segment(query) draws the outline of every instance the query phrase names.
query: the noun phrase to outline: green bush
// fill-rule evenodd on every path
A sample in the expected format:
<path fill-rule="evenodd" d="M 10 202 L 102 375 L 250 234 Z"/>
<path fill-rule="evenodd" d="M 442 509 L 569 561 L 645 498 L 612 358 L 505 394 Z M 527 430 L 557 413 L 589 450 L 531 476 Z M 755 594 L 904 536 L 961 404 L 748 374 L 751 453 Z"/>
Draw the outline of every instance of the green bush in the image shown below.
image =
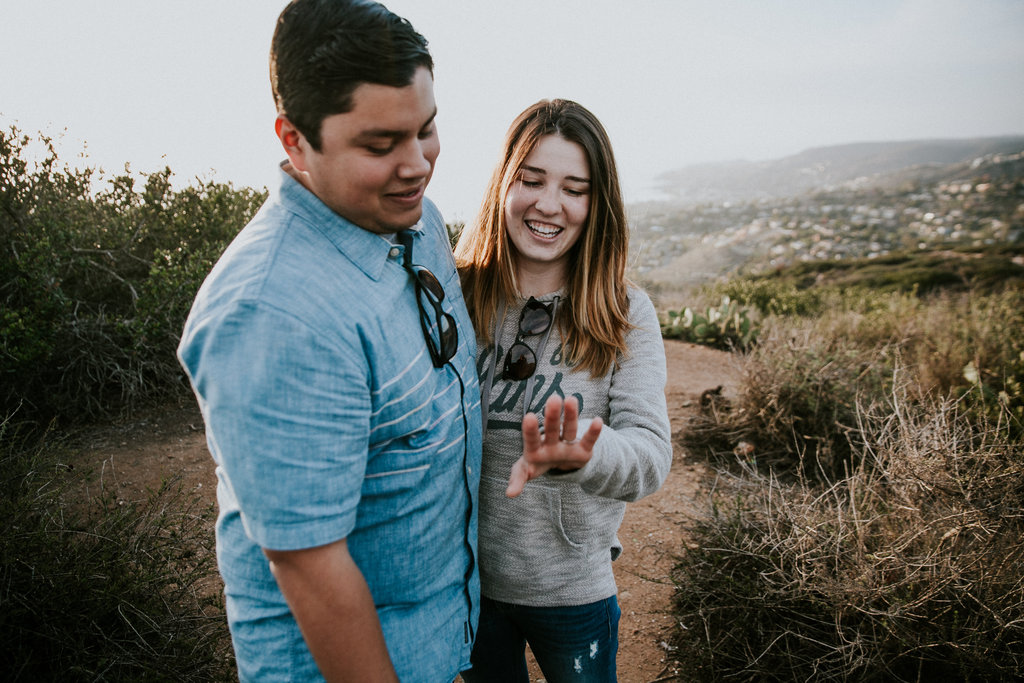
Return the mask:
<path fill-rule="evenodd" d="M 964 411 L 993 420 L 1003 420 L 1011 434 L 1024 435 L 1024 292 L 1013 288 L 994 294 L 954 293 L 920 298 L 914 294 L 860 292 L 826 293 L 827 310 L 815 317 L 774 315 L 763 319 L 757 343 L 746 356 L 743 389 L 731 409 L 697 417 L 683 437 L 689 449 L 731 461 L 733 448 L 740 439 L 757 446 L 757 462 L 780 473 L 801 471 L 805 476 L 829 480 L 859 466 L 850 439 L 857 439 L 858 401 L 878 402 L 887 398 L 898 362 L 913 379 L 915 402 L 930 397 L 964 397 Z"/>
<path fill-rule="evenodd" d="M 737 278 L 720 285 L 723 295 L 743 305 L 752 306 L 765 315 L 793 315 L 802 316 L 818 314 L 822 309 L 821 291 L 813 288 L 798 288 L 795 284 L 767 279 L 756 279 Z"/>
<path fill-rule="evenodd" d="M 13 128 L 0 131 L 0 354 L 0 411 L 7 415 L 20 408 L 22 416 L 32 414 L 43 424 L 55 415 L 67 420 L 98 417 L 175 389 L 181 377 L 174 356 L 180 329 L 199 284 L 227 243 L 249 219 L 264 199 L 264 194 L 209 181 L 174 192 L 169 169 L 147 174 L 139 187 L 129 171 L 105 181 L 92 168 L 73 169 L 61 164 L 48 137 L 34 141 Z M 29 162 L 32 145 L 42 146 L 42 160 Z"/>
<path fill-rule="evenodd" d="M 839 337 L 821 338 L 816 327 L 820 321 L 771 318 L 767 321 L 757 344 L 743 360 L 744 373 L 741 391 L 732 404 L 715 403 L 713 411 L 694 417 L 683 434 L 683 444 L 692 452 L 708 456 L 716 463 L 727 466 L 734 462 L 734 447 L 742 441 L 750 445 L 742 463 L 769 469 L 778 475 L 797 475 L 828 481 L 857 466 L 851 441 L 858 420 L 857 403 L 859 398 L 885 396 L 890 378 L 889 361 L 884 350 L 860 348 L 849 338 Z"/>
<path fill-rule="evenodd" d="M 1024 265 L 1019 257 L 1024 253 L 1024 247 L 1017 242 L 974 247 L 941 248 L 892 253 L 878 258 L 854 258 L 838 260 L 799 262 L 788 267 L 735 280 L 725 284 L 725 291 L 741 302 L 752 303 L 760 296 L 757 307 L 764 312 L 793 314 L 812 314 L 818 310 L 814 300 L 818 293 L 830 290 L 853 291 L 859 294 L 884 293 L 913 293 L 925 295 L 951 291 L 969 291 L 982 294 L 991 294 L 1024 284 Z M 808 309 L 802 313 L 798 307 L 806 304 Z M 797 308 L 790 308 L 789 303 L 797 303 Z"/>
<path fill-rule="evenodd" d="M 963 368 L 962 376 L 968 387 L 962 392 L 970 397 L 972 408 L 990 419 L 1007 419 L 1009 429 L 1018 436 L 1024 436 L 1024 333 L 1024 290 L 1009 289 L 1003 293 L 969 300 L 969 315 L 960 321 L 968 329 L 965 333 L 970 356 Z"/>
<path fill-rule="evenodd" d="M 446 229 L 448 234 L 450 246 L 454 249 L 465 227 L 465 222 L 457 222 L 455 223 L 446 223 Z"/>
<path fill-rule="evenodd" d="M 31 139 L 14 129 L 0 130 L 0 413 L 0 527 L 0 633 L 5 643 L 1 663 L 8 681 L 64 680 L 201 681 L 231 679 L 233 662 L 221 598 L 211 579 L 215 571 L 211 510 L 170 481 L 142 503 L 81 499 L 67 445 L 45 426 L 71 427 L 75 421 L 100 417 L 183 388 L 174 352 L 183 322 L 199 285 L 229 240 L 250 218 L 264 198 L 261 193 L 209 182 L 173 191 L 170 169 L 144 175 L 140 184 L 129 171 L 105 181 L 94 169 L 73 169 L 61 164 L 49 138 Z M 43 150 L 37 162 L 29 161 L 34 146 Z"/>

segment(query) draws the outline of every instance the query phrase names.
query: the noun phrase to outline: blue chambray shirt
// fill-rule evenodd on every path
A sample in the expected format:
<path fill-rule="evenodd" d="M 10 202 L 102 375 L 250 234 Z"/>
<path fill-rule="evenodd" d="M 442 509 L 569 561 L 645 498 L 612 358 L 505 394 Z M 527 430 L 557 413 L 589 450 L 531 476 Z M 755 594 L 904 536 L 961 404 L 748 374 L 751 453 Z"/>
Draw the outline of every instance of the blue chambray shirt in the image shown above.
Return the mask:
<path fill-rule="evenodd" d="M 178 356 L 192 383 L 204 417 L 209 448 L 218 467 L 217 557 L 228 600 L 228 616 L 242 680 L 316 680 L 321 679 L 260 549 L 307 549 L 347 538 L 348 550 L 365 576 L 375 602 L 391 658 L 402 681 L 445 682 L 467 667 L 478 611 L 479 582 L 475 559 L 477 530 L 476 507 L 481 447 L 479 387 L 475 367 L 475 337 L 464 303 L 443 219 L 429 200 L 416 230 L 413 259 L 436 274 L 445 291 L 444 309 L 457 318 L 459 349 L 449 366 L 434 369 L 421 330 L 412 279 L 400 264 L 404 249 L 339 217 L 282 170 L 278 188 L 225 252 L 201 288 L 184 329 Z"/>

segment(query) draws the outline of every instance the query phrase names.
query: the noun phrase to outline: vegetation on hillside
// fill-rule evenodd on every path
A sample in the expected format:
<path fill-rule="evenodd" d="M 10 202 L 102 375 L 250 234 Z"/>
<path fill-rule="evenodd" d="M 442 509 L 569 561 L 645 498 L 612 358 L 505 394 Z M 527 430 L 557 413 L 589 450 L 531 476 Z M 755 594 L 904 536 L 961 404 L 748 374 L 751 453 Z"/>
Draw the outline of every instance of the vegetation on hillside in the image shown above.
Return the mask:
<path fill-rule="evenodd" d="M 139 184 L 129 171 L 106 180 L 94 168 L 74 169 L 60 163 L 49 138 L 32 139 L 13 128 L 0 131 L 0 634 L 5 645 L 0 659 L 6 680 L 208 681 L 229 679 L 233 668 L 221 596 L 209 586 L 213 572 L 213 511 L 170 481 L 139 504 L 114 500 L 103 490 L 98 499 L 82 500 L 72 444 L 61 430 L 86 420 L 113 415 L 149 400 L 185 390 L 174 354 L 180 330 L 197 288 L 219 254 L 262 201 L 262 193 L 209 182 L 174 191 L 169 169 L 145 175 Z M 30 157 L 36 146 L 43 151 L 35 162 Z"/>
<path fill-rule="evenodd" d="M 171 187 L 171 169 L 145 174 L 140 182 L 128 171 L 107 180 L 93 168 L 75 169 L 61 163 L 48 137 L 34 140 L 14 129 L 0 130 L 0 403 L 0 415 L 20 414 L 22 419 L 45 422 L 57 416 L 64 423 L 112 414 L 180 386 L 181 375 L 174 354 L 181 326 L 201 281 L 228 242 L 262 203 L 263 193 L 208 181 L 176 191 Z M 30 153 L 35 146 L 43 151 L 35 162 Z"/>
<path fill-rule="evenodd" d="M 760 324 L 757 342 L 743 358 L 746 377 L 734 401 L 716 400 L 681 434 L 686 450 L 715 464 L 718 474 L 706 514 L 690 525 L 695 547 L 682 553 L 675 572 L 678 656 L 695 680 L 963 680 L 1020 680 L 1024 664 L 1024 289 L 960 278 L 953 289 L 920 286 L 933 275 L 893 265 L 885 280 L 899 286 L 881 286 L 876 262 L 843 263 L 841 282 L 827 265 L 815 273 L 810 265 L 761 278 L 730 281 L 705 293 L 709 299 L 724 294 L 753 310 Z"/>
<path fill-rule="evenodd" d="M 939 279 L 922 287 L 953 285 L 964 266 L 983 277 L 997 276 L 997 272 L 982 273 L 983 264 L 968 265 L 967 260 L 995 255 L 993 249 L 1024 245 L 1024 150 L 1016 153 L 987 155 L 965 164 L 912 167 L 884 184 L 880 178 L 868 178 L 781 198 L 758 197 L 757 193 L 729 202 L 691 204 L 656 202 L 630 207 L 634 228 L 631 254 L 634 276 L 651 291 L 666 297 L 720 277 L 769 272 L 807 262 L 815 272 L 827 261 L 844 270 L 851 261 L 913 257 L 914 252 L 949 267 L 930 269 Z"/>

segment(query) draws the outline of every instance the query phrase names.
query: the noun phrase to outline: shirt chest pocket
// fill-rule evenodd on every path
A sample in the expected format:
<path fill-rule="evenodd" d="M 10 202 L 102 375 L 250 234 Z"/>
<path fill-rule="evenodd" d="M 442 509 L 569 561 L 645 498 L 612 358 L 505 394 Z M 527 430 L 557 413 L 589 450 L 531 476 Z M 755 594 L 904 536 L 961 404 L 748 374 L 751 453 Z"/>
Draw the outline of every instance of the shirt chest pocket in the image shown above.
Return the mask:
<path fill-rule="evenodd" d="M 376 412 L 371 431 L 370 448 L 363 484 L 363 495 L 382 495 L 409 489 L 418 485 L 428 473 L 438 446 L 443 437 L 444 430 L 438 428 L 435 407 L 433 377 L 427 374 L 424 380 L 389 393 Z"/>
<path fill-rule="evenodd" d="M 364 478 L 362 489 L 363 497 L 385 496 L 410 490 L 419 486 L 426 477 L 431 466 L 429 462 L 411 462 L 391 462 L 386 465 L 390 467 L 397 467 L 397 469 L 387 469 L 377 472 L 367 472 Z"/>
<path fill-rule="evenodd" d="M 403 447 L 382 452 L 369 459 L 362 484 L 359 511 L 360 524 L 370 525 L 399 523 L 425 504 L 434 478 L 432 456 L 432 449 L 420 449 L 410 450 Z"/>
<path fill-rule="evenodd" d="M 446 370 L 434 368 L 417 320 L 401 328 L 413 330 L 404 342 L 389 346 L 386 353 L 379 354 L 370 365 L 377 371 L 377 388 L 372 395 L 368 456 L 362 490 L 363 496 L 389 496 L 422 486 L 431 475 L 431 470 L 442 466 L 452 437 L 451 426 L 459 413 L 459 394 L 450 387 L 451 381 Z"/>

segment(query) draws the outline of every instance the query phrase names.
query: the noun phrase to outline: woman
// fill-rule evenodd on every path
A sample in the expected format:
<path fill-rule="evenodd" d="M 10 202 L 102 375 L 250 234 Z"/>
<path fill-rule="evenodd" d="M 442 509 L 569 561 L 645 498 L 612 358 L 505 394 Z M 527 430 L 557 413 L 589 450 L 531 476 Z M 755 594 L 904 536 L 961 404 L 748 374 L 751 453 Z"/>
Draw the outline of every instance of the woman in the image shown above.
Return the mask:
<path fill-rule="evenodd" d="M 528 681 L 524 650 L 528 643 L 548 681 L 614 681 L 619 611 L 611 563 L 622 550 L 616 535 L 627 503 L 658 490 L 672 462 L 670 436 L 665 400 L 665 357 L 659 322 L 648 296 L 625 281 L 628 230 L 614 159 L 606 132 L 592 113 L 573 101 L 555 100 L 536 103 L 515 119 L 506 137 L 503 157 L 492 177 L 476 224 L 466 229 L 455 248 L 466 300 L 479 339 L 478 368 L 481 379 L 485 432 L 480 503 L 479 557 L 483 597 L 472 669 L 462 675 L 468 682 Z"/>

